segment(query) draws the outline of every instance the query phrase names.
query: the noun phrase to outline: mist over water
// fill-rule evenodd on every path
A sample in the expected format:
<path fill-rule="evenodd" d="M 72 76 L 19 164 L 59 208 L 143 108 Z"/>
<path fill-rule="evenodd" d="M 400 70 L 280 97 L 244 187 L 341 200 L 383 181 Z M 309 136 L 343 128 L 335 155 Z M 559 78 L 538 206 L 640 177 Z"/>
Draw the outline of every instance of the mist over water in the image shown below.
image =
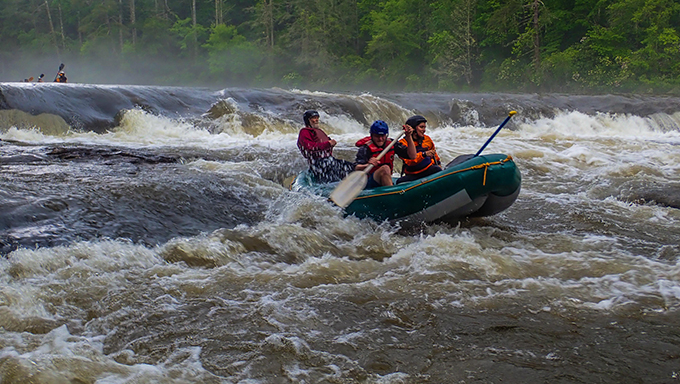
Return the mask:
<path fill-rule="evenodd" d="M 277 383 L 608 382 L 674 382 L 680 373 L 679 307 L 680 303 L 680 113 L 673 99 L 615 96 L 585 97 L 561 95 L 344 94 L 277 89 L 253 90 L 70 85 L 63 88 L 0 84 L 0 319 L 0 375 L 2 382 L 74 382 Z M 512 108 L 519 112 L 484 152 L 511 154 L 522 173 L 522 192 L 513 206 L 499 215 L 459 222 L 436 222 L 412 228 L 343 216 L 341 210 L 320 197 L 287 190 L 282 183 L 307 167 L 295 146 L 303 110 L 318 109 L 323 127 L 338 143 L 335 155 L 353 161 L 357 142 L 376 118 L 386 120 L 394 133 L 409 115 L 420 112 L 429 118 L 428 129 L 443 162 L 477 151 Z"/>

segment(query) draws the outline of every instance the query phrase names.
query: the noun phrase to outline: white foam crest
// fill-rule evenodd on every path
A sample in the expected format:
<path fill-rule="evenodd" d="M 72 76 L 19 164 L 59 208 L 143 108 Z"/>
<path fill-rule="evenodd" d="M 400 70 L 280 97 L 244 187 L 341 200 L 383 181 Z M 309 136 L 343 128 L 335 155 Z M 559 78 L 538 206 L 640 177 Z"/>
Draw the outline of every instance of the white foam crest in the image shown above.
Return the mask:
<path fill-rule="evenodd" d="M 676 229 L 678 224 L 680 224 L 680 212 L 676 209 L 671 209 L 655 205 L 635 204 L 612 197 L 608 197 L 602 200 L 602 207 L 606 212 L 611 213 L 617 217 L 625 217 L 634 222 L 646 222 L 655 225 L 658 230 L 666 227 L 668 231 L 672 231 Z"/>
<path fill-rule="evenodd" d="M 12 252 L 8 255 L 9 264 L 6 266 L 11 274 L 16 277 L 26 278 L 36 276 L 44 276 L 49 274 L 60 273 L 66 270 L 72 271 L 62 277 L 74 274 L 74 268 L 78 268 L 80 278 L 85 277 L 81 274 L 95 274 L 103 272 L 115 272 L 123 269 L 136 268 L 149 268 L 157 264 L 159 260 L 153 251 L 139 245 L 135 245 L 124 242 L 110 241 L 86 242 L 75 243 L 69 246 L 60 246 L 49 248 L 28 249 L 21 248 Z"/>
<path fill-rule="evenodd" d="M 193 142 L 203 145 L 211 142 L 212 135 L 203 129 L 199 129 L 188 123 L 150 114 L 142 110 L 136 109 L 126 111 L 120 125 L 103 134 L 98 134 L 90 131 L 86 132 L 70 131 L 65 136 L 54 136 L 42 134 L 35 130 L 11 129 L 1 137 L 8 139 L 18 140 L 26 142 L 47 143 L 68 142 L 88 144 L 102 144 L 125 145 L 136 147 L 153 145 L 158 146 L 170 145 L 179 146 L 185 146 Z"/>
<path fill-rule="evenodd" d="M 428 126 L 426 134 L 432 138 L 438 153 L 444 165 L 459 155 L 464 154 L 472 154 L 476 153 L 488 138 L 493 131 L 488 129 L 471 126 L 466 126 L 458 127 L 450 125 L 446 125 L 435 128 Z M 505 131 L 501 131 L 494 141 L 494 145 L 483 153 L 497 153 L 499 147 L 505 146 L 507 139 L 512 136 L 515 132 Z"/>
<path fill-rule="evenodd" d="M 423 290 L 418 281 L 427 281 L 427 291 L 436 296 L 446 292 L 457 292 L 451 302 L 481 305 L 505 298 L 537 295 L 561 305 L 577 305 L 607 310 L 635 303 L 639 305 L 649 297 L 670 307 L 680 307 L 680 277 L 677 266 L 624 252 L 616 238 L 601 236 L 556 235 L 555 242 L 568 241 L 584 245 L 577 249 L 567 245 L 562 252 L 549 253 L 518 240 L 507 244 L 494 239 L 488 228 L 457 230 L 452 233 L 439 232 L 428 236 L 396 236 L 387 228 L 362 228 L 371 221 L 329 219 L 327 225 L 319 224 L 318 217 L 324 214 L 315 213 L 316 225 L 302 226 L 305 220 L 281 216 L 276 223 L 269 221 L 253 227 L 242 226 L 236 234 L 259 239 L 275 249 L 275 255 L 299 255 L 300 263 L 253 257 L 253 253 L 232 254 L 227 265 L 229 280 L 235 275 L 278 281 L 277 286 L 316 287 L 333 292 L 338 284 L 378 290 Z M 291 314 L 278 307 L 283 303 L 272 297 L 269 303 L 261 302 L 267 313 L 279 312 L 286 318 Z M 381 261 L 368 257 L 372 246 L 387 257 Z M 269 319 L 283 327 L 289 321 L 274 318 Z"/>
<path fill-rule="evenodd" d="M 71 334 L 65 324 L 44 335 L 35 336 L 25 333 L 21 335 L 22 339 L 8 338 L 6 333 L 0 336 L 5 346 L 0 352 L 0 367 L 10 368 L 18 375 L 32 378 L 38 382 L 50 383 L 73 382 L 91 382 L 111 384 L 135 382 L 162 382 L 167 383 L 206 382 L 220 383 L 218 378 L 204 369 L 200 360 L 200 347 L 179 348 L 165 361 L 157 365 L 141 364 L 122 364 L 104 354 L 103 336 L 79 336 Z M 124 351 L 113 356 L 130 360 L 134 359 L 134 351 Z M 24 340 L 24 338 L 40 338 L 37 346 L 35 340 Z"/>
<path fill-rule="evenodd" d="M 577 289 L 582 291 L 581 298 L 585 307 L 603 310 L 610 310 L 628 305 L 634 305 L 638 300 L 650 297 L 655 297 L 660 299 L 662 296 L 655 283 L 646 283 L 649 279 L 645 275 L 644 282 L 635 277 L 641 277 L 639 271 L 632 270 L 621 274 L 610 274 L 599 277 L 586 277 L 580 280 Z M 678 301 L 676 300 L 673 306 L 678 306 Z"/>
<path fill-rule="evenodd" d="M 671 131 L 680 131 L 680 112 L 676 112 L 675 114 L 669 115 L 665 113 L 657 113 L 653 114 L 648 117 L 651 125 L 655 130 L 664 132 Z"/>
<path fill-rule="evenodd" d="M 370 284 L 378 283 L 385 288 L 396 286 L 403 290 L 404 275 L 415 281 L 425 280 L 435 296 L 444 292 L 454 292 L 452 302 L 476 304 L 493 302 L 505 298 L 538 295 L 561 305 L 581 305 L 602 310 L 608 310 L 632 304 L 641 305 L 664 305 L 670 308 L 680 308 L 680 278 L 678 265 L 672 265 L 616 250 L 616 240 L 602 237 L 582 239 L 591 243 L 605 243 L 601 246 L 590 245 L 581 250 L 571 250 L 552 254 L 525 245 L 499 244 L 481 233 L 471 234 L 482 230 L 465 230 L 455 234 L 441 233 L 425 237 L 404 247 L 384 262 L 390 268 L 371 279 Z"/>
<path fill-rule="evenodd" d="M 372 274 L 378 261 L 391 256 L 403 243 L 413 241 L 408 237 L 393 237 L 396 228 L 385 223 L 378 224 L 370 220 L 361 220 L 351 217 L 343 219 L 341 211 L 318 196 L 282 191 L 280 187 L 276 187 L 279 195 L 273 202 L 265 220 L 255 225 L 240 225 L 232 229 L 219 229 L 208 235 L 170 241 L 162 250 L 165 260 L 179 261 L 186 260 L 207 265 L 216 265 L 227 269 L 220 273 L 226 273 L 230 278 L 234 276 L 266 277 L 278 280 L 295 281 L 295 286 L 310 286 L 336 283 L 340 281 L 354 282 L 362 279 L 362 274 Z"/>
<path fill-rule="evenodd" d="M 576 305 L 603 310 L 611 310 L 631 305 L 644 307 L 680 308 L 680 279 L 677 273 L 678 267 L 636 256 L 627 256 L 617 253 L 605 258 L 597 257 L 583 258 L 580 267 L 590 269 L 581 271 L 581 277 L 577 279 L 568 278 L 568 266 L 563 268 L 563 276 L 557 275 L 553 278 L 536 279 L 535 283 L 541 284 L 541 289 L 555 292 L 554 297 L 555 301 L 567 306 Z M 560 297 L 569 298 L 561 301 Z"/>
<path fill-rule="evenodd" d="M 413 243 L 397 252 L 388 262 L 401 264 L 407 261 L 408 274 L 429 274 L 433 271 L 450 273 L 454 278 L 462 278 L 487 279 L 493 276 L 503 276 L 507 270 L 516 268 L 512 260 L 493 251 L 484 249 L 475 237 L 469 232 L 463 231 L 455 235 L 440 233 L 430 236 L 421 237 L 418 241 Z"/>
<path fill-rule="evenodd" d="M 125 242 L 109 241 L 75 243 L 69 246 L 32 249 L 19 249 L 10 253 L 5 261 L 0 264 L 6 281 L 0 292 L 3 303 L 14 315 L 7 313 L 6 321 L 14 322 L 14 317 L 27 318 L 51 319 L 56 317 L 53 310 L 47 311 L 44 306 L 48 302 L 53 309 L 52 303 L 58 303 L 66 297 L 71 296 L 75 301 L 77 297 L 85 300 L 96 301 L 102 295 L 107 295 L 107 287 L 114 291 L 129 284 L 126 276 L 132 271 L 143 271 L 152 270 L 159 264 L 163 263 L 154 250 Z"/>
<path fill-rule="evenodd" d="M 479 112 L 467 101 L 458 99 L 454 99 L 450 102 L 459 110 L 460 117 L 465 125 L 469 125 L 480 126 Z"/>
<path fill-rule="evenodd" d="M 369 125 L 376 120 L 383 120 L 388 122 L 391 126 L 399 127 L 408 116 L 413 115 L 411 111 L 393 102 L 366 92 L 357 95 L 341 94 L 316 91 L 293 89 L 291 93 L 313 96 L 332 97 L 336 98 L 349 99 L 359 103 L 363 108 L 363 116 Z M 331 115 L 322 109 L 318 109 L 322 125 L 327 125 L 328 132 L 335 134 L 360 134 L 362 137 L 367 135 L 369 127 L 357 121 L 349 115 Z"/>
<path fill-rule="evenodd" d="M 680 132 L 659 130 L 653 119 L 634 115 L 612 114 L 599 113 L 593 116 L 576 111 L 558 113 L 554 118 L 544 118 L 531 122 L 526 122 L 517 124 L 524 133 L 535 137 L 554 138 L 614 138 L 640 140 L 671 138 L 678 139 Z"/>
<path fill-rule="evenodd" d="M 261 137 L 257 137 L 243 129 L 240 119 L 234 115 L 225 116 L 216 120 L 218 128 L 215 133 L 197 126 L 193 123 L 150 114 L 142 110 L 135 109 L 126 112 L 119 126 L 102 135 L 91 132 L 73 133 L 64 139 L 68 141 L 90 144 L 100 144 L 123 145 L 133 147 L 194 147 L 210 149 L 221 149 L 237 147 L 266 146 L 275 149 L 284 149 L 295 148 L 297 137 L 297 132 L 293 133 L 282 132 L 275 129 L 264 130 Z"/>
<path fill-rule="evenodd" d="M 569 118 L 543 119 L 530 124 L 526 123 L 520 124 L 520 130 L 514 131 L 502 130 L 486 149 L 484 153 L 510 153 L 521 166 L 524 161 L 534 170 L 560 175 L 560 179 L 571 176 L 586 179 L 595 179 L 601 176 L 606 179 L 619 175 L 627 175 L 634 176 L 638 173 L 649 174 L 662 173 L 665 177 L 676 178 L 680 172 L 680 154 L 673 142 L 677 138 L 678 132 L 658 132 L 632 125 L 644 122 L 642 118 L 630 117 L 619 117 L 614 125 L 608 126 L 599 124 L 598 118 L 577 113 L 571 113 Z M 441 135 L 442 139 L 435 140 L 436 145 L 444 147 L 444 154 L 449 150 L 454 153 L 474 153 L 490 134 L 490 130 L 463 127 L 460 134 L 452 135 L 449 129 L 436 131 L 433 136 Z M 581 129 L 578 120 L 599 125 L 602 129 Z M 451 142 L 457 142 L 457 148 L 446 144 Z M 459 151 L 460 146 L 467 149 Z"/>
<path fill-rule="evenodd" d="M 659 293 L 663 299 L 666 307 L 670 307 L 677 306 L 680 301 L 680 286 L 678 283 L 678 278 L 679 277 L 675 276 L 675 280 L 670 280 L 669 278 L 661 279 L 657 280 L 656 285 L 656 289 Z"/>
<path fill-rule="evenodd" d="M 329 135 L 335 134 L 336 135 L 349 135 L 353 137 L 356 137 L 363 132 L 363 136 L 366 136 L 369 127 L 365 127 L 350 116 L 344 115 L 330 115 L 319 109 L 320 120 L 322 127 L 326 130 Z"/>
<path fill-rule="evenodd" d="M 0 290 L 0 323 L 5 328 L 9 328 L 8 325 L 22 319 L 52 320 L 56 318 L 45 308 L 44 303 L 41 298 L 41 287 L 24 284 L 5 283 Z"/>
<path fill-rule="evenodd" d="M 293 88 L 292 89 L 288 89 L 287 92 L 298 94 L 314 96 L 340 96 L 340 94 L 333 93 L 325 91 L 309 90 L 305 89 Z"/>
<path fill-rule="evenodd" d="M 256 113 L 245 112 L 241 111 L 237 102 L 232 98 L 227 98 L 219 101 L 213 105 L 210 112 L 203 115 L 204 118 L 212 118 L 212 108 L 217 108 L 222 115 L 215 118 L 210 122 L 211 130 L 215 133 L 225 133 L 231 136 L 237 136 L 246 139 L 259 138 L 264 137 L 270 140 L 274 140 L 283 135 L 285 136 L 297 133 L 299 129 L 298 124 L 279 117 L 272 110 L 260 110 Z M 218 108 L 221 104 L 224 108 Z"/>
<path fill-rule="evenodd" d="M 231 137 L 235 136 L 247 140 L 251 140 L 257 136 L 244 128 L 244 124 L 239 114 L 229 114 L 221 116 L 213 121 L 212 125 L 216 126 L 215 131 L 221 134 L 225 134 Z"/>
<path fill-rule="evenodd" d="M 483 153 L 504 153 L 512 155 L 520 166 L 521 170 L 528 167 L 532 170 L 556 175 L 558 181 L 565 178 L 586 180 L 602 178 L 603 182 L 617 176 L 637 177 L 646 175 L 659 178 L 677 179 L 680 174 L 680 155 L 676 142 L 680 137 L 680 133 L 675 131 L 665 132 L 652 129 L 647 118 L 631 116 L 588 115 L 574 112 L 560 115 L 553 119 L 541 119 L 531 123 L 521 123 L 518 130 L 502 129 Z M 475 153 L 490 136 L 493 130 L 467 126 L 458 128 L 447 126 L 430 132 L 444 163 L 463 153 Z"/>
<path fill-rule="evenodd" d="M 362 93 L 361 95 L 351 97 L 355 100 L 358 100 L 364 107 L 366 111 L 364 114 L 365 119 L 369 122 L 369 124 L 376 120 L 384 120 L 390 123 L 390 126 L 400 126 L 413 112 L 395 103 L 368 93 Z"/>
<path fill-rule="evenodd" d="M 110 131 L 109 137 L 123 141 L 129 140 L 138 143 L 154 144 L 167 142 L 174 143 L 178 140 L 185 140 L 190 137 L 196 140 L 202 141 L 211 136 L 206 130 L 200 129 L 191 124 L 162 116 L 150 114 L 140 109 L 134 109 L 125 111 L 119 126 Z"/>
<path fill-rule="evenodd" d="M 25 377 L 31 377 L 39 382 L 59 382 L 76 380 L 94 382 L 99 375 L 106 371 L 121 373 L 126 371 L 127 367 L 118 364 L 104 356 L 101 338 L 89 338 L 71 335 L 64 324 L 41 337 L 41 343 L 35 348 L 34 342 L 12 343 L 12 340 L 4 340 L 10 342 L 0 352 L 2 365 L 12 366 Z M 30 336 L 24 333 L 24 337 Z"/>
<path fill-rule="evenodd" d="M 9 140 L 25 142 L 43 142 L 46 140 L 46 136 L 38 129 L 34 128 L 30 129 L 19 129 L 16 127 L 12 126 L 5 132 L 0 134 L 0 139 L 5 140 Z"/>

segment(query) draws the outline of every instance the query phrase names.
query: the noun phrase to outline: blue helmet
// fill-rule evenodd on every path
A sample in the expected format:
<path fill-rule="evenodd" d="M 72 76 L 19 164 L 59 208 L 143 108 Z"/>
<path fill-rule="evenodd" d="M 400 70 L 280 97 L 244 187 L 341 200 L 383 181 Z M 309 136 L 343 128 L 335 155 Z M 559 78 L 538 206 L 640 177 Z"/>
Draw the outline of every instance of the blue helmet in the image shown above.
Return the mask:
<path fill-rule="evenodd" d="M 377 120 L 371 125 L 370 130 L 370 134 L 386 135 L 389 133 L 389 129 L 387 123 L 381 120 Z"/>

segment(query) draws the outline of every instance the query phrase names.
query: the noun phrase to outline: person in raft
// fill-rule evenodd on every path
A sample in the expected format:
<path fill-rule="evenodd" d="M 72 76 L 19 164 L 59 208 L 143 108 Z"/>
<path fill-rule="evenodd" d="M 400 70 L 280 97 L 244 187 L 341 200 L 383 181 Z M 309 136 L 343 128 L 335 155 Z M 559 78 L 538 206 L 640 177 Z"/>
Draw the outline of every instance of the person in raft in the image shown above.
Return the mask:
<path fill-rule="evenodd" d="M 405 151 L 404 148 L 408 147 L 408 142 L 406 138 L 402 138 L 395 146 L 395 150 L 398 156 L 402 159 L 404 163 L 402 171 L 405 174 L 397 180 L 397 185 L 404 182 L 413 181 L 428 176 L 441 171 L 441 162 L 436 150 L 433 142 L 429 136 L 425 135 L 427 120 L 422 116 L 418 115 L 414 115 L 407 120 L 405 125 L 413 128 L 412 139 L 415 144 L 416 156 L 404 156 Z"/>
<path fill-rule="evenodd" d="M 361 171 L 365 169 L 370 165 L 374 167 L 369 171 L 367 184 L 365 188 L 370 189 L 382 186 L 392 186 L 393 163 L 395 152 L 394 146 L 378 161 L 377 157 L 393 140 L 388 138 L 389 129 L 388 124 L 381 120 L 377 120 L 370 126 L 370 136 L 363 138 L 356 142 L 356 146 L 359 147 L 356 157 L 356 170 Z M 403 151 L 402 155 L 408 157 L 410 152 L 411 157 L 416 157 L 416 151 L 412 136 L 413 128 L 404 124 L 404 129 L 407 143 Z"/>
<path fill-rule="evenodd" d="M 312 110 L 307 110 L 303 115 L 305 127 L 300 130 L 298 138 L 297 145 L 302 155 L 307 159 L 310 171 L 317 182 L 326 183 L 339 181 L 346 177 L 349 173 L 355 170 L 355 165 L 351 162 L 334 158 L 332 154 L 333 147 L 338 143 L 329 137 L 323 130 L 319 128 L 319 112 Z"/>

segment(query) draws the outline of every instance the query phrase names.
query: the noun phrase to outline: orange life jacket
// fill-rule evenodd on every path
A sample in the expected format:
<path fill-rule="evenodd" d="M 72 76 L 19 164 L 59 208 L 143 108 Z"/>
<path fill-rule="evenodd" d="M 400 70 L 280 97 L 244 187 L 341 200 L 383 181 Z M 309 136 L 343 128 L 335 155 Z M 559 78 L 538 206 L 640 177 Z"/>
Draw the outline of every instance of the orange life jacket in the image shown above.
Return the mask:
<path fill-rule="evenodd" d="M 434 143 L 429 136 L 425 135 L 422 141 L 418 141 L 414 139 L 417 154 L 415 159 L 402 159 L 404 163 L 403 170 L 405 174 L 417 174 L 424 171 L 433 165 L 440 164 L 441 162 L 439 156 L 435 153 L 435 157 L 429 157 L 425 155 L 426 151 L 435 149 Z M 405 146 L 408 146 L 406 139 L 402 138 L 399 142 Z"/>
<path fill-rule="evenodd" d="M 384 147 L 379 147 L 374 144 L 370 136 L 363 138 L 356 142 L 357 147 L 367 146 L 371 155 L 370 157 L 377 157 L 384 149 Z M 370 175 L 377 170 L 381 166 L 385 164 L 389 165 L 391 171 L 393 170 L 394 150 L 393 146 L 379 161 L 377 166 L 372 168 L 369 172 Z M 393 140 L 388 138 L 385 143 L 385 147 L 389 145 Z"/>

